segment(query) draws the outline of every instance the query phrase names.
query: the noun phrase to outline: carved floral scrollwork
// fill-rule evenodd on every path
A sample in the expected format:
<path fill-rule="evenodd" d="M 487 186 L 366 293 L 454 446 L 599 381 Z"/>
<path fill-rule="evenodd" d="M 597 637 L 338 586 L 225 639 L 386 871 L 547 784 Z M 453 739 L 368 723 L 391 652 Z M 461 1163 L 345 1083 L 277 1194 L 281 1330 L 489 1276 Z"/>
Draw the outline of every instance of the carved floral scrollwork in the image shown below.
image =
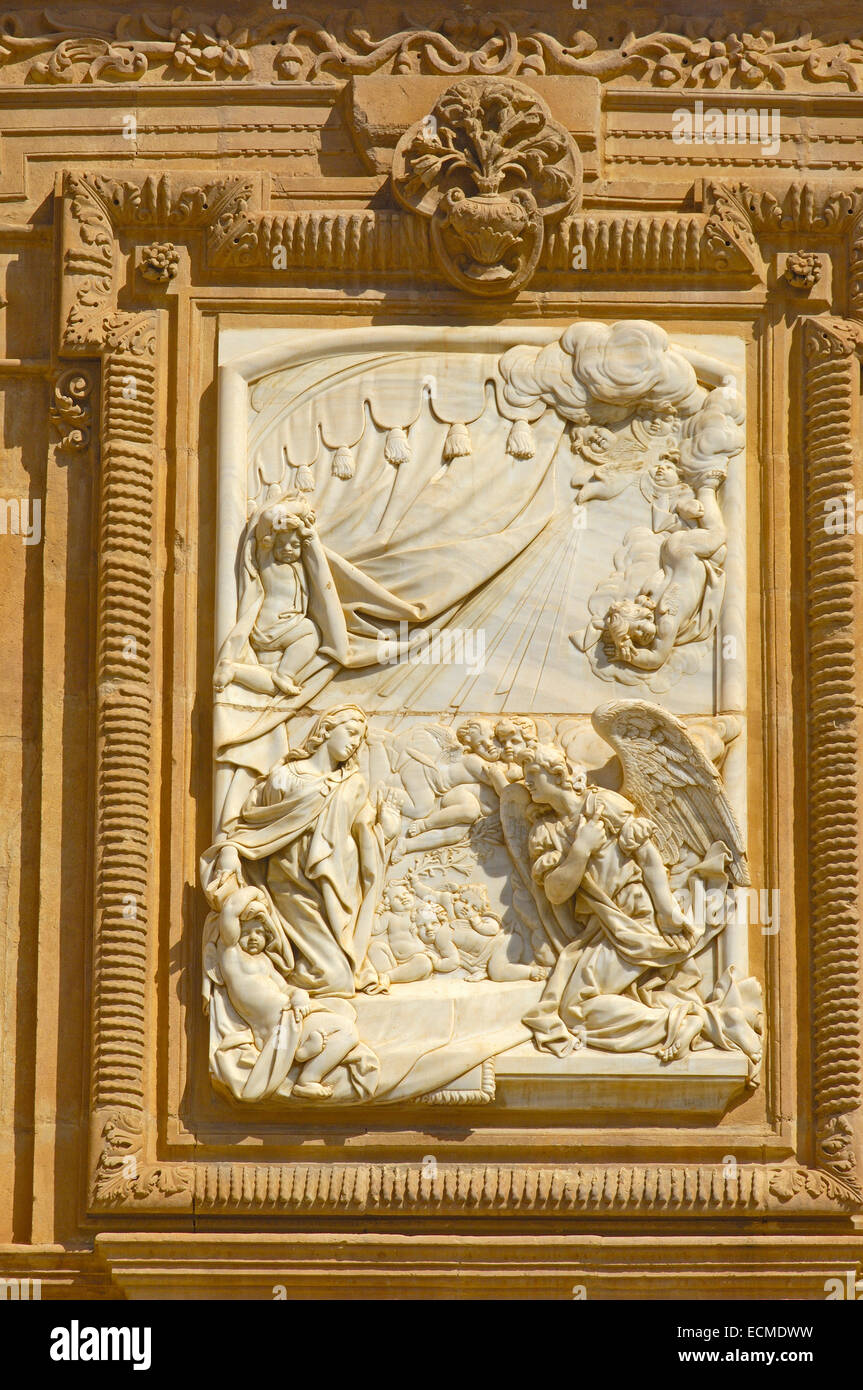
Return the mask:
<path fill-rule="evenodd" d="M 516 27 L 502 16 L 447 17 L 435 28 L 409 28 L 377 39 L 350 22 L 328 21 L 328 27 L 294 22 L 275 63 L 281 77 L 300 81 L 385 70 L 397 73 L 477 73 L 528 76 L 569 73 L 592 76 L 605 83 L 621 78 L 654 88 L 785 90 L 795 81 L 800 85 L 831 83 L 847 90 L 860 90 L 863 59 L 859 35 L 853 31 L 818 35 L 787 24 L 779 28 L 730 29 L 723 19 L 706 26 L 700 20 L 671 21 L 662 29 L 637 33 L 630 30 L 608 38 L 578 28 L 563 38 L 533 26 Z"/>
<path fill-rule="evenodd" d="M 237 80 L 255 71 L 269 80 L 334 83 L 351 76 L 378 72 L 500 76 L 571 74 L 591 76 L 606 84 L 618 80 L 661 89 L 714 90 L 798 89 L 827 84 L 839 90 L 860 91 L 863 55 L 859 31 L 852 28 L 820 34 L 804 30 L 792 21 L 770 27 L 730 28 L 727 21 L 671 20 L 660 30 L 620 28 L 608 37 L 606 20 L 595 34 L 583 28 L 550 32 L 528 20 L 514 23 L 501 14 L 448 14 L 431 27 L 412 25 L 375 37 L 351 10 L 342 10 L 323 22 L 298 14 L 277 15 L 251 29 L 224 14 L 207 21 L 177 7 L 164 20 L 145 13 L 124 16 L 114 21 L 82 23 L 46 12 L 23 15 L 7 12 L 0 21 L 0 66 L 22 65 L 27 81 L 57 83 L 142 81 L 166 69 L 192 81 Z"/>
<path fill-rule="evenodd" d="M 53 393 L 54 398 L 50 413 L 50 422 L 58 436 L 59 448 L 64 451 L 81 452 L 88 448 L 91 436 L 92 410 L 90 400 L 94 386 L 89 376 L 77 367 L 62 371 L 55 383 Z"/>
<path fill-rule="evenodd" d="M 44 13 L 36 32 L 20 17 L 7 12 L 0 21 L 0 66 L 30 61 L 26 76 L 33 82 L 73 84 L 85 81 L 136 81 L 144 77 L 153 65 L 173 67 L 186 76 L 200 80 L 245 76 L 250 70 L 250 32 L 223 14 L 211 24 L 196 21 L 186 9 L 174 8 L 166 22 L 161 24 L 148 15 L 123 17 L 101 28 L 96 24 L 78 25 Z"/>
<path fill-rule="evenodd" d="M 444 275 L 458 287 L 484 296 L 512 293 L 529 280 L 542 254 L 545 221 L 556 219 L 578 203 L 582 167 L 576 146 L 564 128 L 553 120 L 544 102 L 523 85 L 500 79 L 468 78 L 447 89 L 428 116 L 405 133 L 395 149 L 392 179 L 394 193 L 404 206 L 431 220 L 432 245 Z"/>

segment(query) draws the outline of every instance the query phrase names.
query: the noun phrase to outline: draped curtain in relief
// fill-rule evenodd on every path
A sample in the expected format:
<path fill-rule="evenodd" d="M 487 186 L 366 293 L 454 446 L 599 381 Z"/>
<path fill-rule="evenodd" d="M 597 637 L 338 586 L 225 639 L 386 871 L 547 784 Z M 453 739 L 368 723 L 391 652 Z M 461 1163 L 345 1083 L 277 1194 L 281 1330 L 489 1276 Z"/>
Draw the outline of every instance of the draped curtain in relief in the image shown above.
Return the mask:
<path fill-rule="evenodd" d="M 268 487 L 295 491 L 298 468 L 312 468 L 318 531 L 348 629 L 347 668 L 371 668 L 380 661 L 379 634 L 454 620 L 462 604 L 499 574 L 533 543 L 559 509 L 554 463 L 565 423 L 548 409 L 532 427 L 535 452 L 532 458 L 514 458 L 506 449 L 514 412 L 502 416 L 493 380 L 496 357 L 463 353 L 452 357 L 393 354 L 378 365 L 329 359 L 326 381 L 313 379 L 311 365 L 259 385 L 252 399 L 261 409 L 250 430 L 249 510 L 266 500 Z M 217 747 L 222 760 L 265 771 L 283 749 L 269 735 L 299 703 L 287 697 L 257 714 L 251 710 L 241 739 L 236 738 L 237 710 L 233 709 L 230 732 L 220 723 L 217 703 Z M 320 692 L 338 670 L 340 664 L 321 655 L 313 672 L 304 676 L 302 704 Z M 385 458 L 387 431 L 405 429 L 411 458 L 397 466 Z M 444 447 L 452 424 L 466 426 L 472 452 L 444 460 Z M 355 472 L 348 480 L 332 475 L 333 452 L 341 446 L 350 449 Z"/>

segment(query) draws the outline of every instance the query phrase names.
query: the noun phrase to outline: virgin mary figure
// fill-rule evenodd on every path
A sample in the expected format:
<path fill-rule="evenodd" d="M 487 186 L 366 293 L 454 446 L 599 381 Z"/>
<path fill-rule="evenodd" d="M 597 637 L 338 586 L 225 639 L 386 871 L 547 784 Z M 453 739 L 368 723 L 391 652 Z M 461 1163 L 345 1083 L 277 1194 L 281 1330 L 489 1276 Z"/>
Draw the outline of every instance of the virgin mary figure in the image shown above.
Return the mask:
<path fill-rule="evenodd" d="M 350 997 L 358 991 L 383 987 L 366 956 L 384 871 L 389 806 L 385 802 L 375 811 L 356 757 L 367 736 L 367 717 L 356 705 L 345 705 L 321 714 L 301 745 L 293 749 L 254 785 L 238 817 L 227 827 L 225 839 L 206 852 L 201 863 L 203 884 L 212 892 L 228 873 L 265 889 L 293 956 L 290 982 L 315 995 Z"/>

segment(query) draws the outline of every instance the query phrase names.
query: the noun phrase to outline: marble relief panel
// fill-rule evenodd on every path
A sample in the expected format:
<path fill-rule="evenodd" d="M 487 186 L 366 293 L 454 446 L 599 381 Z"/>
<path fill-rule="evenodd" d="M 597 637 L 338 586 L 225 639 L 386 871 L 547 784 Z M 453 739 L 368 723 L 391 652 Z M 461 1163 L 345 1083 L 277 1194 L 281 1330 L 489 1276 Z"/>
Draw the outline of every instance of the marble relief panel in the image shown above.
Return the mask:
<path fill-rule="evenodd" d="M 682 1095 L 709 1075 L 723 1094 L 757 1082 L 763 1047 L 762 998 L 746 967 L 745 642 L 745 469 L 742 346 L 736 339 L 670 337 L 657 325 L 631 319 L 611 324 L 579 321 L 562 330 L 384 328 L 311 334 L 257 329 L 222 334 L 213 843 L 200 862 L 209 911 L 202 947 L 212 1082 L 232 1097 L 253 1104 L 490 1103 L 512 1077 L 529 1075 L 548 1103 L 568 1078 L 632 1073 L 679 1078 Z"/>

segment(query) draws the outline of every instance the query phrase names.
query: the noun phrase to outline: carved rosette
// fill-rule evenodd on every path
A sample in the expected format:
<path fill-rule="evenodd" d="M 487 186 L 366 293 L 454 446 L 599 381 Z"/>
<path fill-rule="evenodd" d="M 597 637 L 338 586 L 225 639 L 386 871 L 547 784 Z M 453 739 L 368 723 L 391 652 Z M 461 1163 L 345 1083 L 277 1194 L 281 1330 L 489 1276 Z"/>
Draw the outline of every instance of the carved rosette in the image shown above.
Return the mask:
<path fill-rule="evenodd" d="M 142 278 L 164 288 L 177 274 L 179 265 L 179 253 L 172 242 L 154 242 L 141 249 L 140 271 Z"/>
<path fill-rule="evenodd" d="M 147 1162 L 144 1153 L 144 1119 L 136 1110 L 115 1109 L 105 1113 L 97 1125 L 101 1149 L 92 1180 L 92 1196 L 95 1203 L 106 1206 L 120 1205 L 130 1201 L 138 1203 L 153 1199 L 159 1204 L 166 1199 L 189 1192 L 192 1174 L 188 1165 L 155 1165 Z"/>
<path fill-rule="evenodd" d="M 581 160 L 574 142 L 564 128 L 552 118 L 546 104 L 528 88 L 514 81 L 473 77 L 454 84 L 441 97 L 430 114 L 404 134 L 396 147 L 392 176 L 393 192 L 404 206 L 431 221 L 431 244 L 442 273 L 457 287 L 479 295 L 493 296 L 513 293 L 529 281 L 541 257 L 546 227 L 578 204 L 581 188 Z"/>
<path fill-rule="evenodd" d="M 819 256 L 815 252 L 797 251 L 788 255 L 784 272 L 784 278 L 792 288 L 809 291 L 815 287 L 820 277 L 821 269 Z"/>

